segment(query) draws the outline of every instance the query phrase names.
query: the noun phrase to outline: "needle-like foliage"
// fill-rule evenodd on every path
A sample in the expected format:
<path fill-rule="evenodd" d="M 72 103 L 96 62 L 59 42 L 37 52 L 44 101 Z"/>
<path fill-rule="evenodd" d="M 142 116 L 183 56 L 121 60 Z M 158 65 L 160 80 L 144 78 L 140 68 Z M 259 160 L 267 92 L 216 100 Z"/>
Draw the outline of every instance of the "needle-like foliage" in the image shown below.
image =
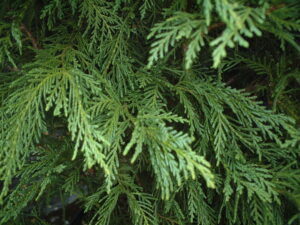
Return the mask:
<path fill-rule="evenodd" d="M 300 223 L 300 163 L 299 100 L 300 80 L 299 57 L 300 5 L 297 0 L 150 0 L 144 1 L 122 0 L 2 0 L 0 4 L 0 218 L 0 224 L 68 224 L 115 225 L 122 224 L 145 225 L 214 225 L 219 224 L 256 225 L 294 225 Z"/>

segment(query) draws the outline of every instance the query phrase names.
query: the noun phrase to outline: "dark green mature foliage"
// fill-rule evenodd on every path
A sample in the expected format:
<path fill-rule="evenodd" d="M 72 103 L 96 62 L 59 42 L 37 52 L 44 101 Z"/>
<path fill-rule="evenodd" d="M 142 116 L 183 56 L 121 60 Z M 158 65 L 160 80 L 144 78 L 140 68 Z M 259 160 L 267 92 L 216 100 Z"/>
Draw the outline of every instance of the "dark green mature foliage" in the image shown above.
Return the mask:
<path fill-rule="evenodd" d="M 0 170 L 1 192 L 0 224 L 64 224 L 68 219 L 68 213 L 76 214 L 71 205 L 79 210 L 83 224 L 186 225 L 191 224 L 212 225 L 217 224 L 272 225 L 300 224 L 300 172 L 299 168 L 300 134 L 298 127 L 300 119 L 299 103 L 300 71 L 299 64 L 300 4 L 299 0 L 262 0 L 258 1 L 228 0 L 147 0 L 143 1 L 123 0 L 1 0 L 0 5 L 0 125 Z M 62 205 L 58 222 L 54 222 L 46 209 L 53 204 L 54 198 Z M 76 202 L 69 203 L 70 195 Z"/>

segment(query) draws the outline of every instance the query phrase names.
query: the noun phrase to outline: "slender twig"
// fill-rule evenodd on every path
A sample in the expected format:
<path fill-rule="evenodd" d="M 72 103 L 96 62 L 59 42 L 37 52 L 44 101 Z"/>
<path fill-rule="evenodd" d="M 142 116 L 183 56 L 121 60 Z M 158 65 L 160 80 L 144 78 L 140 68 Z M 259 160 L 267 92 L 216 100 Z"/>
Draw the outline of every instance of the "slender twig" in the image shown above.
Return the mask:
<path fill-rule="evenodd" d="M 208 27 L 208 31 L 214 30 L 225 25 L 225 23 L 223 22 L 220 22 L 213 24 Z"/>
<path fill-rule="evenodd" d="M 28 29 L 24 24 L 22 24 L 21 23 L 20 30 L 24 32 L 28 39 L 31 41 L 33 48 L 38 49 L 40 49 L 38 42 L 31 32 Z"/>
<path fill-rule="evenodd" d="M 234 76 L 227 81 L 226 84 L 226 85 L 230 85 L 231 83 L 235 82 L 237 77 L 239 76 L 237 75 L 235 76 Z"/>
<path fill-rule="evenodd" d="M 163 215 L 158 214 L 159 217 L 172 223 L 173 224 L 180 224 L 178 222 L 174 220 L 167 217 L 161 216 Z"/>
<path fill-rule="evenodd" d="M 283 3 L 281 4 L 272 6 L 268 9 L 266 14 L 268 14 L 272 13 L 272 12 L 285 7 L 287 5 Z"/>

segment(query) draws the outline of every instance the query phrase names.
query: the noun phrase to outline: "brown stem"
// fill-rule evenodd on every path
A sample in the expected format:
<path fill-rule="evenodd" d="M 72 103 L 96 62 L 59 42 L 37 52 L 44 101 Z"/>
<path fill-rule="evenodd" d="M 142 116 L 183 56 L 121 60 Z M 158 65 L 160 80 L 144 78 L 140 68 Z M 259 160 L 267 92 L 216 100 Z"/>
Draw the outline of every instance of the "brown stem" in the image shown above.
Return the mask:
<path fill-rule="evenodd" d="M 41 49 L 40 48 L 38 44 L 38 41 L 36 40 L 32 34 L 24 24 L 21 24 L 20 29 L 20 30 L 24 32 L 28 39 L 31 41 L 33 48 L 37 49 Z"/>
<path fill-rule="evenodd" d="M 219 22 L 214 24 L 213 24 L 208 27 L 208 31 L 210 31 L 216 29 L 225 25 L 225 23 L 223 22 Z"/>
<path fill-rule="evenodd" d="M 237 77 L 239 76 L 237 75 L 235 76 L 234 76 L 226 82 L 226 85 L 230 85 L 231 83 L 235 82 Z"/>
<path fill-rule="evenodd" d="M 283 3 L 281 4 L 272 6 L 268 9 L 266 14 L 268 14 L 272 13 L 272 12 L 285 7 L 287 5 Z"/>
<path fill-rule="evenodd" d="M 161 216 L 163 215 L 158 214 L 159 217 L 172 223 L 173 224 L 180 224 L 178 222 L 174 220 L 167 217 Z"/>

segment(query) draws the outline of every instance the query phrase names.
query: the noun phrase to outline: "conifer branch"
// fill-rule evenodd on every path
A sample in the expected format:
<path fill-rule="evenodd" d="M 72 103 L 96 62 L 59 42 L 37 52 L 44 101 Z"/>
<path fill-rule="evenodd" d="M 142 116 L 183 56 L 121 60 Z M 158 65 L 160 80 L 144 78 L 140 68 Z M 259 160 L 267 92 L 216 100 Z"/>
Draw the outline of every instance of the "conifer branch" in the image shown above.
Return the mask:
<path fill-rule="evenodd" d="M 74 1 L 56 0 L 39 1 L 25 0 L 0 1 L 0 187 L 0 225 L 13 224 L 24 225 L 38 223 L 53 224 L 51 209 L 57 208 L 56 224 L 65 224 L 75 220 L 73 208 L 84 209 L 78 223 L 88 223 L 92 225 L 118 225 L 122 224 L 143 225 L 217 225 L 221 224 L 242 225 L 271 225 L 299 224 L 300 163 L 300 134 L 299 130 L 300 112 L 299 92 L 300 78 L 299 58 L 300 46 L 297 42 L 300 30 L 300 4 L 298 0 L 282 0 L 272 6 L 268 0 L 252 1 L 226 0 L 165 1 L 91 0 Z"/>

